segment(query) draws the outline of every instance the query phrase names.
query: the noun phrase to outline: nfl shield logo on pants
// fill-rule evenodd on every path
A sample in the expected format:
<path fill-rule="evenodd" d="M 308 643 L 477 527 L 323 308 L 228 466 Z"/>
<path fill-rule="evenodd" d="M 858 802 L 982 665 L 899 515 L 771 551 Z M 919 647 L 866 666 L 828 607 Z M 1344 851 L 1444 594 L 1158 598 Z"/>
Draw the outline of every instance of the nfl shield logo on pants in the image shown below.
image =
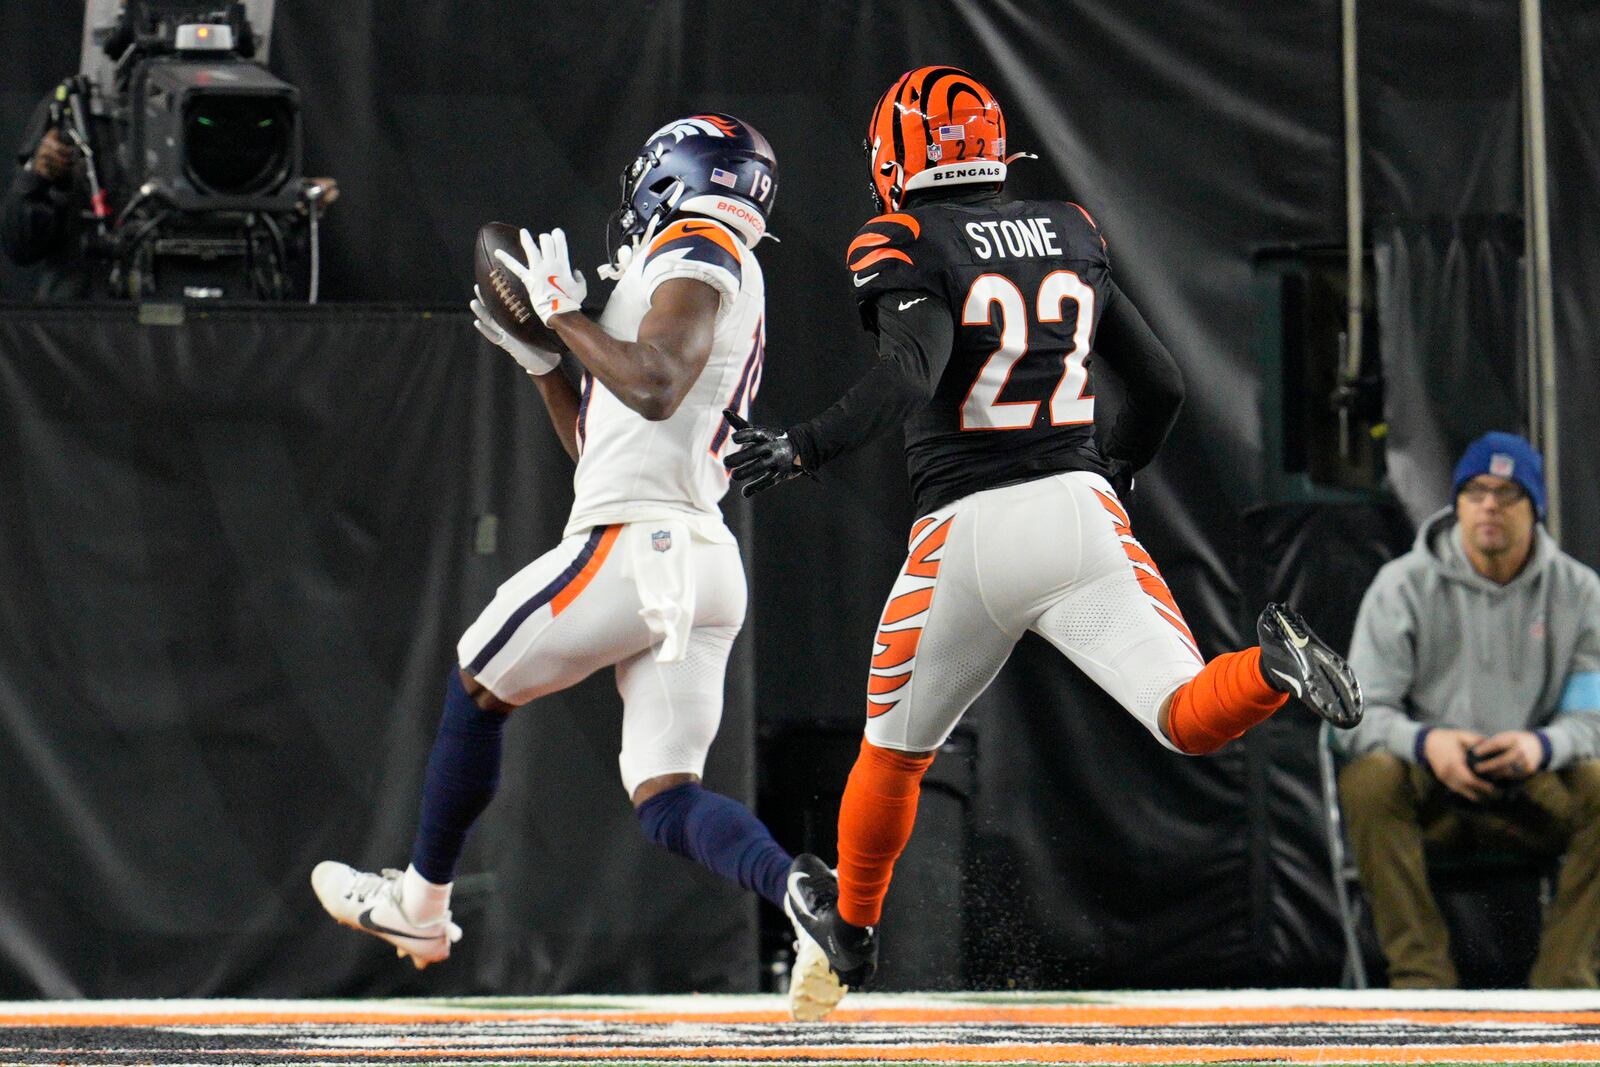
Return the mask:
<path fill-rule="evenodd" d="M 651 538 L 651 544 L 653 549 L 658 552 L 667 552 L 671 547 L 672 540 L 670 531 L 664 530 L 660 530 L 652 533 Z"/>

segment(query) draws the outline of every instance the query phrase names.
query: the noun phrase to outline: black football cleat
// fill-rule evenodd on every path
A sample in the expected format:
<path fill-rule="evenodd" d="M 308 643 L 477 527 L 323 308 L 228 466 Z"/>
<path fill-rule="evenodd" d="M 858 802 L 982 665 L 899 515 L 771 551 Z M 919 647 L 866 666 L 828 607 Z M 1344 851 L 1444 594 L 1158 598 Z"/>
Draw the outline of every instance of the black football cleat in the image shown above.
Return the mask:
<path fill-rule="evenodd" d="M 1318 715 L 1336 728 L 1351 729 L 1362 721 L 1364 706 L 1359 682 L 1346 661 L 1334 652 L 1311 631 L 1301 616 L 1285 605 L 1268 604 L 1259 617 L 1257 627 L 1261 650 L 1261 673 L 1268 684 L 1281 691 L 1291 693 Z"/>
<path fill-rule="evenodd" d="M 845 989 L 859 989 L 872 979 L 877 964 L 878 946 L 875 928 L 851 926 L 839 916 L 837 908 L 838 889 L 835 874 L 815 855 L 803 854 L 796 857 L 789 870 L 784 907 L 796 930 L 798 949 L 795 974 L 791 977 L 791 1009 L 796 1018 L 802 1018 L 802 1005 L 796 1002 L 797 993 L 804 996 L 803 986 L 814 983 L 816 977 L 800 966 L 813 949 L 819 950 L 832 979 L 836 980 L 840 990 L 820 1013 L 825 1015 L 843 994 Z M 822 1000 L 829 995 L 818 988 Z"/>

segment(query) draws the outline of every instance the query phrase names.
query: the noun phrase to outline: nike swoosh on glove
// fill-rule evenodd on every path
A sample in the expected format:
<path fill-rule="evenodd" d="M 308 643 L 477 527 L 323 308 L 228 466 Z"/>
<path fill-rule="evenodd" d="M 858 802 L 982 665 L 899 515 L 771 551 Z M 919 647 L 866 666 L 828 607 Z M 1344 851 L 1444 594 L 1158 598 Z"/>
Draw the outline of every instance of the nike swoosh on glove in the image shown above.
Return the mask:
<path fill-rule="evenodd" d="M 503 349 L 531 375 L 541 376 L 555 369 L 560 363 L 559 355 L 545 352 L 524 343 L 499 327 L 493 320 L 483 300 L 480 289 L 474 285 L 475 298 L 468 304 L 475 317 L 474 326 L 489 342 Z"/>
<path fill-rule="evenodd" d="M 741 493 L 746 498 L 807 472 L 797 464 L 795 449 L 786 432 L 750 424 L 733 410 L 724 410 L 723 415 L 735 430 L 731 440 L 745 447 L 724 457 L 724 464 L 735 481 L 743 483 Z"/>
<path fill-rule="evenodd" d="M 587 286 L 582 271 L 572 271 L 564 231 L 557 228 L 539 236 L 536 242 L 528 230 L 522 228 L 519 237 L 527 262 L 521 262 L 503 249 L 497 249 L 495 253 L 500 262 L 522 282 L 529 295 L 531 307 L 547 327 L 554 316 L 580 310 L 587 293 Z"/>

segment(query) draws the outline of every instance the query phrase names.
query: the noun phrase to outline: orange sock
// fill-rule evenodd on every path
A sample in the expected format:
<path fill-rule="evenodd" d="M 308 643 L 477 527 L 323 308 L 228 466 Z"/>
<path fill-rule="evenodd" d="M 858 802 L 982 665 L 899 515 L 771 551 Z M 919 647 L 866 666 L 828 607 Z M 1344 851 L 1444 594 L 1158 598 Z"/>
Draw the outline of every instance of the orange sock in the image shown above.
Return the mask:
<path fill-rule="evenodd" d="M 1213 752 L 1270 716 L 1287 701 L 1287 695 L 1268 685 L 1261 674 L 1259 646 L 1238 652 L 1219 655 L 1204 666 L 1199 674 L 1175 692 L 1169 705 L 1167 732 L 1169 739 L 1182 751 L 1189 754 L 1203 754 Z"/>
<path fill-rule="evenodd" d="M 849 776 L 841 804 L 838 840 L 839 913 L 846 922 L 860 927 L 878 924 L 895 863 L 912 835 L 923 774 L 931 764 L 934 755 L 915 756 L 876 747 L 863 739 L 858 758 Z"/>

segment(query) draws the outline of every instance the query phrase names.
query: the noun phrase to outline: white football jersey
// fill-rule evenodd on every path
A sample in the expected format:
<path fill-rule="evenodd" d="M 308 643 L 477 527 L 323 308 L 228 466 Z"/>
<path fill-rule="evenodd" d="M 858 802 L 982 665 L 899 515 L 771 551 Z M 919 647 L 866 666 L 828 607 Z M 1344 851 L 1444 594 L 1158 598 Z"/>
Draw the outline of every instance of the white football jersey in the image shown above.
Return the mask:
<path fill-rule="evenodd" d="M 575 500 L 566 530 L 567 537 L 602 525 L 668 518 L 707 519 L 694 526 L 729 540 L 717 505 L 731 482 L 720 459 L 730 444 L 731 431 L 721 413 L 726 407 L 747 415 L 760 384 L 764 358 L 764 278 L 756 258 L 733 231 L 710 218 L 686 217 L 670 224 L 633 258 L 614 290 L 598 322 L 611 336 L 634 342 L 657 285 L 673 278 L 692 278 L 710 284 L 720 295 L 712 349 L 704 368 L 677 410 L 668 419 L 652 423 L 628 407 L 591 375 L 584 373 L 577 428 L 580 456 L 574 478 Z"/>

